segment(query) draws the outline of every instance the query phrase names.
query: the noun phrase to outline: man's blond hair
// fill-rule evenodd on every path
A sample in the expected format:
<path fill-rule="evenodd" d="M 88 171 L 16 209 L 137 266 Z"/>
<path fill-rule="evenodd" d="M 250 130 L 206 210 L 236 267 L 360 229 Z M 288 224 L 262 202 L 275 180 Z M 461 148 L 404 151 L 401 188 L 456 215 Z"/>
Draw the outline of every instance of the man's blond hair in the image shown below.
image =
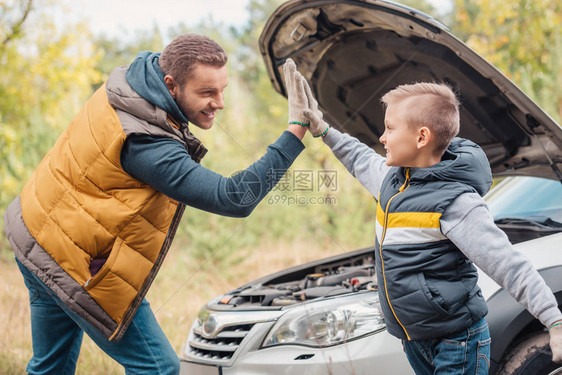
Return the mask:
<path fill-rule="evenodd" d="M 381 99 L 381 101 L 386 109 L 389 104 L 398 103 L 410 98 L 414 98 L 411 105 L 403 116 L 409 126 L 416 129 L 422 126 L 428 127 L 434 136 L 435 146 L 435 151 L 443 154 L 449 145 L 452 139 L 458 134 L 460 125 L 459 105 L 459 101 L 455 93 L 449 85 L 442 83 L 436 83 L 423 82 L 413 84 L 401 85 L 385 94 Z"/>

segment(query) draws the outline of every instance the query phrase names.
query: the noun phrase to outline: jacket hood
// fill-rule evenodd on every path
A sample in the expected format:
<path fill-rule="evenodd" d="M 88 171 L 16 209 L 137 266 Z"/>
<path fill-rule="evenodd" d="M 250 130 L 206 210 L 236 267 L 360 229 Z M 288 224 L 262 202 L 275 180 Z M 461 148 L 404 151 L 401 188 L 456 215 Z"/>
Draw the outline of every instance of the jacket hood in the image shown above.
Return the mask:
<path fill-rule="evenodd" d="M 281 5 L 270 17 L 260 37 L 260 48 L 273 88 L 286 96 L 282 67 L 287 58 L 293 58 L 298 69 L 308 81 L 326 120 L 334 127 L 355 137 L 378 152 L 384 153 L 378 137 L 384 132 L 384 109 L 379 100 L 384 94 L 400 85 L 423 81 L 446 82 L 459 94 L 461 103 L 459 136 L 473 141 L 482 147 L 495 175 L 530 175 L 562 180 L 562 128 L 544 111 L 501 72 L 449 32 L 446 26 L 424 13 L 391 1 L 375 0 L 289 0 Z"/>
<path fill-rule="evenodd" d="M 486 194 L 492 185 L 492 173 L 485 153 L 477 144 L 469 140 L 460 138 L 454 138 L 442 158 L 441 162 L 433 166 L 426 168 L 411 168 L 411 181 L 431 181 L 436 180 L 458 182 L 471 186 L 482 196 Z"/>
<path fill-rule="evenodd" d="M 187 124 L 188 120 L 180 109 L 170 93 L 164 81 L 165 76 L 160 68 L 159 63 L 160 53 L 153 53 L 149 51 L 138 52 L 136 57 L 130 65 L 127 71 L 126 76 L 127 81 L 134 91 L 149 102 L 163 109 L 174 117 L 178 121 Z"/>
<path fill-rule="evenodd" d="M 109 102 L 114 108 L 127 113 L 139 119 L 158 126 L 166 130 L 171 130 L 171 126 L 167 120 L 167 112 L 160 108 L 152 104 L 137 94 L 129 84 L 126 79 L 126 73 L 129 66 L 123 66 L 114 69 L 107 80 L 106 87 L 106 91 Z"/>
<path fill-rule="evenodd" d="M 153 136 L 164 137 L 168 137 L 178 141 L 184 145 L 193 160 L 199 163 L 202 158 L 206 155 L 207 151 L 199 139 L 190 132 L 187 123 L 180 123 L 170 118 L 165 110 L 152 104 L 140 96 L 127 82 L 126 75 L 128 69 L 127 65 L 113 70 L 106 83 L 106 92 L 109 103 L 116 111 L 118 115 L 125 134 L 128 136 L 135 134 L 149 134 Z M 139 122 L 144 130 L 139 130 Z"/>

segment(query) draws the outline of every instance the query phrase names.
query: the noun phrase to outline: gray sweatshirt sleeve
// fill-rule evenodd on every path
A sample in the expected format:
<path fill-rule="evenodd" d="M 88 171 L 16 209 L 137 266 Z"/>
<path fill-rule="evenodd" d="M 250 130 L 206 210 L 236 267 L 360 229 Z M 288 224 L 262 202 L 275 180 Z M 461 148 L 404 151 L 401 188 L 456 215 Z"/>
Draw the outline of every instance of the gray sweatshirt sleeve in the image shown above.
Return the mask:
<path fill-rule="evenodd" d="M 377 153 L 370 147 L 362 143 L 357 139 L 341 132 L 331 127 L 329 132 L 323 139 L 326 145 L 330 147 L 333 153 L 353 176 L 376 198 L 378 198 L 382 182 L 390 169 L 385 163 L 386 159 Z"/>
<path fill-rule="evenodd" d="M 544 325 L 548 326 L 558 320 L 562 320 L 562 314 L 558 308 L 556 299 L 552 292 L 543 279 L 526 257 L 513 248 L 505 233 L 496 226 L 485 202 L 477 193 L 466 193 L 459 196 L 447 209 L 443 214 L 440 221 L 443 234 L 449 238 L 458 248 L 486 274 L 502 287 Z"/>

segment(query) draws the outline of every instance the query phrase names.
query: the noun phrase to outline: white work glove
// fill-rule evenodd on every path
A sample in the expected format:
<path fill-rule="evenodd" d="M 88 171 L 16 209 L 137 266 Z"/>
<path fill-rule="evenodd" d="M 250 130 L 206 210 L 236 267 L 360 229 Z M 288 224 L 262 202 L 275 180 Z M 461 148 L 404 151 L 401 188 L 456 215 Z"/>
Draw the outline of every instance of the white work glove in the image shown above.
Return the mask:
<path fill-rule="evenodd" d="M 314 97 L 308 83 L 304 79 L 304 86 L 306 94 L 308 105 L 309 108 L 304 111 L 304 115 L 306 119 L 310 122 L 310 126 L 309 130 L 313 137 L 324 137 L 328 132 L 330 127 L 328 123 L 323 120 L 323 114 L 318 108 L 318 102 Z"/>
<path fill-rule="evenodd" d="M 308 108 L 308 104 L 304 86 L 305 81 L 301 74 L 297 71 L 296 66 L 293 60 L 288 58 L 283 66 L 284 77 L 288 100 L 289 110 L 289 117 L 288 115 L 289 124 L 296 124 L 308 127 L 309 123 L 308 119 L 302 113 Z"/>
<path fill-rule="evenodd" d="M 553 357 L 553 361 L 558 363 L 562 363 L 562 321 L 559 321 L 550 326 L 549 330 L 550 338 L 550 345 Z"/>

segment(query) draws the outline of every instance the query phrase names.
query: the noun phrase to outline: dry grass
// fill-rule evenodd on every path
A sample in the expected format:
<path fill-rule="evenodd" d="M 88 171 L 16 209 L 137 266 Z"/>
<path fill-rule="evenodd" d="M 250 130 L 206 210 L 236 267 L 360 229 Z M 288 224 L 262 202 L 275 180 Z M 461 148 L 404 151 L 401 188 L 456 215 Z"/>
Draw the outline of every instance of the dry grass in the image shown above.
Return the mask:
<path fill-rule="evenodd" d="M 147 297 L 160 324 L 179 355 L 189 329 L 199 310 L 208 300 L 246 282 L 291 266 L 332 255 L 339 254 L 343 251 L 338 245 L 328 242 L 322 244 L 300 241 L 278 243 L 265 243 L 256 248 L 241 249 L 238 253 L 242 260 L 235 266 L 218 265 L 211 260 L 205 261 L 196 261 L 185 251 L 181 251 L 177 248 L 172 249 Z M 32 354 L 29 316 L 28 293 L 15 262 L 4 261 L 0 260 L 0 273 L 2 280 L 0 287 L 0 375 L 22 374 Z M 123 368 L 102 352 L 89 338 L 85 335 L 78 363 L 77 374 L 99 375 L 124 374 Z"/>

